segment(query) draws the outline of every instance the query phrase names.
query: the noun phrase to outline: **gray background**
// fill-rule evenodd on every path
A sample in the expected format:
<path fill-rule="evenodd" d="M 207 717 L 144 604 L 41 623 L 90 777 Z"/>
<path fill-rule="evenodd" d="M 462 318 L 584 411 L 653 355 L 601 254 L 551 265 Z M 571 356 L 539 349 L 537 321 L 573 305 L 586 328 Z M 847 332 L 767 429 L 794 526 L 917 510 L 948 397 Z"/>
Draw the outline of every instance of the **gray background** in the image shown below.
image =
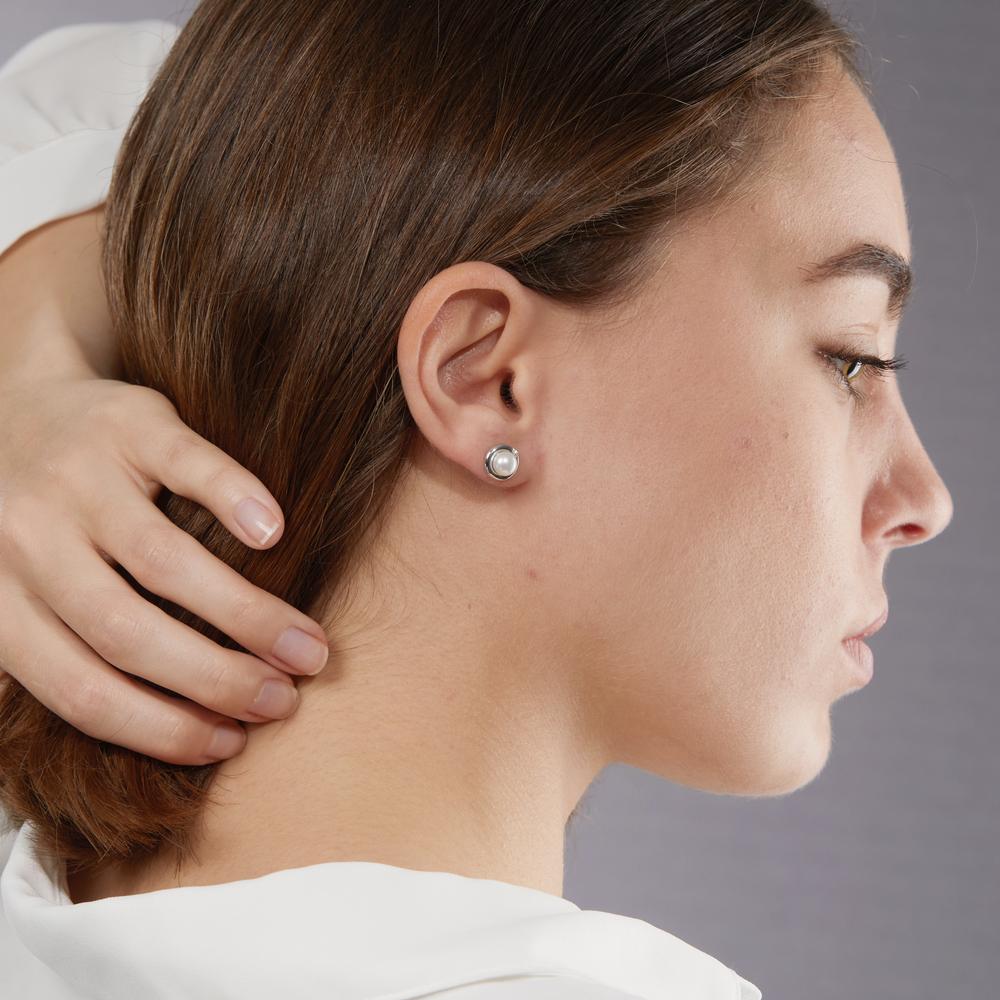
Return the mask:
<path fill-rule="evenodd" d="M 938 540 L 896 554 L 884 577 L 892 609 L 888 625 L 871 641 L 876 654 L 875 678 L 833 706 L 834 748 L 826 769 L 809 786 L 786 798 L 750 799 L 716 796 L 676 787 L 647 772 L 619 765 L 605 770 L 589 791 L 568 836 L 566 895 L 581 906 L 641 917 L 721 959 L 758 985 L 767 1000 L 928 1000 L 996 996 L 1000 974 L 1000 674 L 1000 595 L 998 506 L 1000 345 L 995 306 L 1000 248 L 996 181 L 1000 150 L 996 50 L 1000 35 L 1000 6 L 991 0 L 870 0 L 835 4 L 869 48 L 876 107 L 898 155 L 912 231 L 916 287 L 896 345 L 910 361 L 900 385 L 916 426 L 955 501 L 955 520 Z M 162 17 L 183 25 L 195 5 L 152 0 L 1 0 L 0 61 L 42 30 L 70 22 Z"/>

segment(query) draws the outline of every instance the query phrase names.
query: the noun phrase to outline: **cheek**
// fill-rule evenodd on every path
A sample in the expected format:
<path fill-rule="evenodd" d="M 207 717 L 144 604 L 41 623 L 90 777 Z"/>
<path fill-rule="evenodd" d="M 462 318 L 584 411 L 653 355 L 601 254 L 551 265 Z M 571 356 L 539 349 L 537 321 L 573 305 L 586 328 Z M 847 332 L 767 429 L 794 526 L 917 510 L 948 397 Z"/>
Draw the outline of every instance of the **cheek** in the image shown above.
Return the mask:
<path fill-rule="evenodd" d="M 570 617 L 581 651 L 595 660 L 619 661 L 627 683 L 641 691 L 649 680 L 695 690 L 701 698 L 766 698 L 773 684 L 790 688 L 809 683 L 803 667 L 830 626 L 830 605 L 850 593 L 843 578 L 857 539 L 849 537 L 838 410 L 816 397 L 812 382 L 797 394 L 774 385 L 795 382 L 758 363 L 752 351 L 732 365 L 711 364 L 712 378 L 651 370 L 612 393 L 590 385 L 574 418 L 559 429 L 563 439 L 549 442 L 547 463 L 559 488 L 545 491 L 546 518 L 532 546 L 558 581 L 561 615 Z"/>
<path fill-rule="evenodd" d="M 803 405 L 787 409 L 768 403 L 722 429 L 698 451 L 677 490 L 683 526 L 683 539 L 670 555 L 683 570 L 693 594 L 691 608 L 696 636 L 712 635 L 747 652 L 773 650 L 778 667 L 793 680 L 797 655 L 809 652 L 809 637 L 829 613 L 829 601 L 844 596 L 838 579 L 850 560 L 843 478 L 832 430 L 824 429 L 825 414 Z"/>
<path fill-rule="evenodd" d="M 693 730 L 720 731 L 719 720 L 771 719 L 792 701 L 816 701 L 817 685 L 838 647 L 830 642 L 831 615 L 843 617 L 842 600 L 850 592 L 846 575 L 852 549 L 835 444 L 815 411 L 774 412 L 756 405 L 741 414 L 730 408 L 713 422 L 713 433 L 686 436 L 683 450 L 673 441 L 668 452 L 651 456 L 643 451 L 635 467 L 617 469 L 619 507 L 604 526 L 602 543 L 616 546 L 602 557 L 606 583 L 604 621 L 619 638 L 619 663 L 629 689 L 679 714 Z"/>

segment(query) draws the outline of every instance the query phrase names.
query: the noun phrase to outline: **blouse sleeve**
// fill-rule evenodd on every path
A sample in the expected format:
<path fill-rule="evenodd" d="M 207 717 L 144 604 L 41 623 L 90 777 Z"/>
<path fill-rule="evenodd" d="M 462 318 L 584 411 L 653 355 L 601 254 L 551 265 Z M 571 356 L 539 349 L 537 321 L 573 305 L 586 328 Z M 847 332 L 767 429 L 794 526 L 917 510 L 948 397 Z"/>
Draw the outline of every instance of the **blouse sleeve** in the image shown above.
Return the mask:
<path fill-rule="evenodd" d="M 84 23 L 52 29 L 33 39 L 0 66 L 0 254 L 24 234 L 49 221 L 97 207 L 106 200 L 114 163 L 126 127 L 180 30 L 171 22 L 151 19 L 119 23 Z"/>

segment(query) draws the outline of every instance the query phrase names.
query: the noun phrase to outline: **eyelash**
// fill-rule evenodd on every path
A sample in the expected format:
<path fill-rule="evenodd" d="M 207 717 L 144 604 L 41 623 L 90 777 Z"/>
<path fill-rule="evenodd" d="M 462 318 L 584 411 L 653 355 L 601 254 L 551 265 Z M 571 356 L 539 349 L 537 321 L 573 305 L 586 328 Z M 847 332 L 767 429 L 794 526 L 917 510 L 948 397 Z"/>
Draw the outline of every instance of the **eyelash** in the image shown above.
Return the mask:
<path fill-rule="evenodd" d="M 836 362 L 848 362 L 849 368 L 860 362 L 863 366 L 858 374 L 872 377 L 883 378 L 890 372 L 901 370 L 906 367 L 907 361 L 902 355 L 886 358 L 853 352 L 845 343 L 822 351 L 822 355 L 828 362 L 842 384 L 859 405 L 863 405 L 868 399 L 867 395 L 855 386 L 858 376 L 849 380 Z"/>

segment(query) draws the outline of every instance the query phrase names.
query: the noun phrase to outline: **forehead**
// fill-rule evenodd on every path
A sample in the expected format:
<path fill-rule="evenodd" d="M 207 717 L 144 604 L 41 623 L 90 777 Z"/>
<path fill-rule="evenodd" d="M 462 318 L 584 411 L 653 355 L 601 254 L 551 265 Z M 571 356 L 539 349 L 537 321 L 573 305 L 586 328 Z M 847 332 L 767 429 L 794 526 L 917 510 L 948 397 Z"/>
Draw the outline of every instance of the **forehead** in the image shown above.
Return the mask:
<path fill-rule="evenodd" d="M 672 314 L 703 318 L 723 315 L 744 323 L 749 302 L 760 312 L 802 309 L 811 313 L 828 306 L 846 317 L 845 304 L 857 303 L 856 316 L 873 316 L 887 304 L 887 320 L 897 320 L 886 284 L 905 285 L 905 261 L 911 257 L 911 244 L 901 179 L 889 139 L 865 95 L 845 73 L 825 78 L 815 94 L 797 100 L 794 113 L 759 161 L 754 176 L 731 196 L 668 227 L 669 240 L 656 273 L 636 303 L 643 304 L 650 296 L 653 316 L 668 307 Z M 859 281 L 807 280 L 811 271 L 822 271 L 821 262 L 858 248 L 839 267 L 827 268 L 827 274 L 863 273 L 874 277 Z"/>
<path fill-rule="evenodd" d="M 803 99 L 784 136 L 777 142 L 762 178 L 743 207 L 759 224 L 747 232 L 761 244 L 758 249 L 786 262 L 793 255 L 798 263 L 821 259 L 858 242 L 868 242 L 890 247 L 907 259 L 911 256 L 911 243 L 903 189 L 894 151 L 881 123 L 864 94 L 845 74 L 823 83 L 817 94 Z"/>

